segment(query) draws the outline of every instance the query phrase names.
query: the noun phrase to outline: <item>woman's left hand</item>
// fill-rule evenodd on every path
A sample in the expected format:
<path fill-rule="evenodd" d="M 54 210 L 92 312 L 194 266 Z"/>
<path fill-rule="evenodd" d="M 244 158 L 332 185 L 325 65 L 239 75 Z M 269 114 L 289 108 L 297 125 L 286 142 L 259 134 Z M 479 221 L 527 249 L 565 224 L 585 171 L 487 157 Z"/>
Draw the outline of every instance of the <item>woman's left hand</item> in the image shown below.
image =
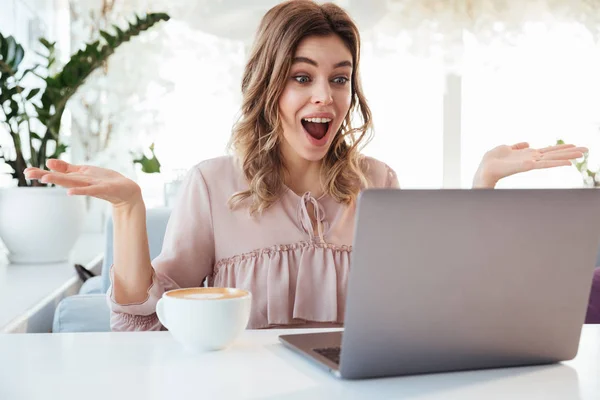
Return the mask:
<path fill-rule="evenodd" d="M 571 144 L 565 144 L 547 147 L 542 149 L 534 149 L 530 148 L 528 143 L 519 143 L 512 146 L 505 145 L 496 147 L 485 154 L 475 175 L 473 185 L 474 188 L 493 188 L 500 179 L 511 175 L 536 169 L 541 169 L 572 165 L 570 161 L 582 157 L 588 151 L 586 147 L 577 147 Z"/>

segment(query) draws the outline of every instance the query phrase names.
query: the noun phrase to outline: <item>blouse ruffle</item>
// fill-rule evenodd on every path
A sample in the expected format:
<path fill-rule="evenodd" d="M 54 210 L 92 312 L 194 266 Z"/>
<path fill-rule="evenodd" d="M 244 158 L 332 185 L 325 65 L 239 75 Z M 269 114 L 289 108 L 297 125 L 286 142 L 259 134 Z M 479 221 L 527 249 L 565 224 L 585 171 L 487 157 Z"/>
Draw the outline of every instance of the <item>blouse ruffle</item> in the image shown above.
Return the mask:
<path fill-rule="evenodd" d="M 347 283 L 352 246 L 340 246 L 324 243 L 301 242 L 290 245 L 278 245 L 221 260 L 215 265 L 214 272 L 208 279 L 208 285 L 216 287 L 235 287 L 255 293 L 266 293 L 266 296 L 253 296 L 250 318 L 247 329 L 257 329 L 283 325 L 302 325 L 308 323 L 342 324 L 344 320 Z M 174 281 L 155 271 L 146 301 L 141 303 L 121 305 L 116 302 L 111 288 L 108 293 L 109 305 L 113 312 L 111 324 L 114 330 L 119 330 L 119 326 L 138 327 L 139 330 L 157 330 L 162 328 L 155 315 L 156 303 L 164 291 L 178 288 Z"/>

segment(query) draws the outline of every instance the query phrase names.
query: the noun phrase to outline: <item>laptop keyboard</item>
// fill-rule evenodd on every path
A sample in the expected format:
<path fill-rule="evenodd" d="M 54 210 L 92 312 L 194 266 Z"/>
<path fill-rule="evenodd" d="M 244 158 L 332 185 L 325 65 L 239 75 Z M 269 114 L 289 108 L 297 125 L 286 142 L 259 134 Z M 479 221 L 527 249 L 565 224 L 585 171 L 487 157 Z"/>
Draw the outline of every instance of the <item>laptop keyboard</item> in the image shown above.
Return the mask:
<path fill-rule="evenodd" d="M 340 360 L 341 347 L 329 347 L 327 348 L 316 348 L 312 350 L 330 360 L 339 366 Z"/>

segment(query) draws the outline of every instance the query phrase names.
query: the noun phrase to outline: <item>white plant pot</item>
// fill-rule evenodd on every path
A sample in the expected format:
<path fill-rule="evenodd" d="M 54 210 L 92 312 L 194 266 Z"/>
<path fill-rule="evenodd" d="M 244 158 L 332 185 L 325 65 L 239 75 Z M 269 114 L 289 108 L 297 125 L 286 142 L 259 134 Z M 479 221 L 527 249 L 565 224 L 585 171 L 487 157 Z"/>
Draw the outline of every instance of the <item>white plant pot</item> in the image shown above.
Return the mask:
<path fill-rule="evenodd" d="M 71 251 L 82 230 L 85 216 L 85 198 L 78 196 L 67 196 L 65 188 L 49 187 L 16 187 L 0 189 L 0 237 L 8 250 L 8 260 L 13 263 L 50 263 L 68 261 Z"/>

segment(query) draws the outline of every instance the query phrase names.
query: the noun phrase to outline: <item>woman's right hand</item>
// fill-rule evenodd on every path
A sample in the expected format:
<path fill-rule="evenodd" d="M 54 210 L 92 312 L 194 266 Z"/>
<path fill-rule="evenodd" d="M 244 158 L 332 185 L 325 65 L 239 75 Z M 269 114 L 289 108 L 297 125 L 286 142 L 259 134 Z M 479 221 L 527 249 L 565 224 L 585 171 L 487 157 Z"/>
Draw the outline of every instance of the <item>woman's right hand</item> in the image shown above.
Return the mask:
<path fill-rule="evenodd" d="M 135 204 L 141 200 L 141 189 L 136 183 L 117 172 L 109 169 L 85 165 L 74 165 L 58 159 L 49 159 L 46 164 L 50 171 L 44 170 L 37 168 L 28 168 L 24 171 L 27 179 L 36 179 L 43 183 L 49 183 L 58 185 L 68 189 L 67 193 L 70 195 L 85 195 L 94 197 L 108 201 L 117 207 L 131 205 Z"/>
<path fill-rule="evenodd" d="M 36 179 L 43 183 L 51 183 L 67 188 L 67 193 L 71 195 L 86 195 L 112 202 L 113 238 L 114 246 L 112 278 L 113 301 L 119 304 L 143 303 L 148 295 L 148 291 L 152 284 L 153 270 L 150 257 L 146 225 L 146 212 L 139 185 L 115 171 L 108 169 L 85 165 L 74 165 L 58 159 L 49 159 L 46 164 L 50 171 L 34 168 L 27 168 L 24 175 L 29 179 Z"/>

